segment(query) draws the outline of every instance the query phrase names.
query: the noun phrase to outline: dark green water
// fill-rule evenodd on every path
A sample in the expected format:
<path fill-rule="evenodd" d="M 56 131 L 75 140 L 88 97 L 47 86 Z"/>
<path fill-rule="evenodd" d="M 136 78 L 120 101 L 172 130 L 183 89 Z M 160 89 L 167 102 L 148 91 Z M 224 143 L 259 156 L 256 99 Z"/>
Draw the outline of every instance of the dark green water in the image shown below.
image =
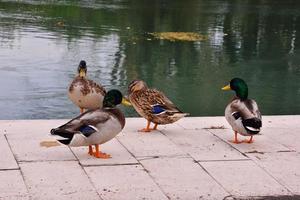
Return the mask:
<path fill-rule="evenodd" d="M 95 0 L 75 1 L 68 0 L 62 1 L 28 1 L 0 1 L 0 119 L 72 118 L 80 111 L 67 99 L 67 88 L 75 74 L 78 63 L 82 59 L 87 60 L 89 77 L 109 88 L 119 88 L 126 93 L 128 83 L 133 79 L 139 78 L 145 80 L 149 86 L 158 88 L 166 93 L 183 111 L 188 112 L 193 116 L 202 116 L 223 115 L 225 106 L 234 93 L 225 93 L 219 89 L 232 78 L 237 76 L 243 78 L 248 84 L 250 92 L 249 96 L 257 100 L 263 114 L 300 114 L 300 1 L 256 0 L 217 1 L 193 0 L 131 0 L 99 1 Z M 172 42 L 149 39 L 148 32 L 164 32 L 167 31 L 195 32 L 208 36 L 208 40 L 200 42 Z M 127 116 L 137 116 L 133 109 L 126 109 Z"/>

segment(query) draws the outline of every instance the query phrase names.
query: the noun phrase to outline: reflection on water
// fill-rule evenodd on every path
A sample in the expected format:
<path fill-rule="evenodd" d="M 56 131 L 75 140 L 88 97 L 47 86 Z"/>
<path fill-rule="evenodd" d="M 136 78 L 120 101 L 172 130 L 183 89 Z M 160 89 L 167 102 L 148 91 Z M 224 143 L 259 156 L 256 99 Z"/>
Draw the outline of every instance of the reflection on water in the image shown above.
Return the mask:
<path fill-rule="evenodd" d="M 184 111 L 194 116 L 223 115 L 224 108 L 233 93 L 223 93 L 220 88 L 233 77 L 238 76 L 246 80 L 250 89 L 250 97 L 255 98 L 260 105 L 263 114 L 300 114 L 300 1 L 283 1 L 275 0 L 253 1 L 200 0 L 182 1 L 155 0 L 150 2 L 146 0 L 78 1 L 0 1 L 0 90 L 0 101 L 1 119 L 71 118 L 80 112 L 67 98 L 66 89 L 76 73 L 76 67 L 81 59 L 87 60 L 89 77 L 108 88 L 119 88 L 126 93 L 127 85 L 132 79 L 139 78 L 144 80 L 151 86 L 162 90 Z M 208 36 L 208 40 L 199 42 L 173 42 L 156 40 L 147 33 L 170 31 L 196 32 Z M 132 109 L 126 107 L 127 116 L 137 116 Z"/>

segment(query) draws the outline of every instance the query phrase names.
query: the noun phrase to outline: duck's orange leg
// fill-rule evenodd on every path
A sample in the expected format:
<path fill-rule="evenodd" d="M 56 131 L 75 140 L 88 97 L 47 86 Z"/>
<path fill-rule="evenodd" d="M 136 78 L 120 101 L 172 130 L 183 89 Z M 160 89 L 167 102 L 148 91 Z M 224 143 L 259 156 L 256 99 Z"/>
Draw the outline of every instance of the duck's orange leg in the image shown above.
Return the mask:
<path fill-rule="evenodd" d="M 140 130 L 137 131 L 141 132 L 150 132 L 151 131 L 150 127 L 150 123 L 151 123 L 148 119 L 146 128 L 144 128 Z"/>
<path fill-rule="evenodd" d="M 250 139 L 245 141 L 247 143 L 253 143 L 253 136 L 250 136 Z"/>
<path fill-rule="evenodd" d="M 155 124 L 152 130 L 157 130 L 157 128 L 158 124 Z"/>
<path fill-rule="evenodd" d="M 89 145 L 89 150 L 88 154 L 91 155 L 93 155 L 93 149 L 91 145 Z"/>
<path fill-rule="evenodd" d="M 80 108 L 80 113 L 82 114 L 84 112 L 84 108 Z"/>
<path fill-rule="evenodd" d="M 99 145 L 97 145 L 99 144 L 95 145 L 95 152 L 93 153 L 94 157 L 98 158 L 107 159 L 112 157 L 108 154 L 104 153 L 100 151 L 99 150 Z"/>
<path fill-rule="evenodd" d="M 234 140 L 230 142 L 237 144 L 242 143 L 242 142 L 238 140 L 237 133 L 238 135 L 237 131 L 234 131 L 235 134 L 234 139 Z"/>

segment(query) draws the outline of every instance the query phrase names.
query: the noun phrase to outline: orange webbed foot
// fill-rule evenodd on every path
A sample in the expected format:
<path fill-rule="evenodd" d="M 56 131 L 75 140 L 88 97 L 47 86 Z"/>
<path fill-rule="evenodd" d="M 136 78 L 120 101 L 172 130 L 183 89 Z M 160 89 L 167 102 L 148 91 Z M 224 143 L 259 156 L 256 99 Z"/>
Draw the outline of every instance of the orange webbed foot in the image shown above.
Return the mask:
<path fill-rule="evenodd" d="M 238 144 L 242 143 L 244 141 L 239 141 L 237 135 L 238 134 L 236 130 L 234 133 L 235 135 L 234 140 L 230 140 L 231 143 Z"/>
<path fill-rule="evenodd" d="M 145 128 L 138 130 L 138 132 L 151 132 L 152 129 L 148 128 Z"/>
<path fill-rule="evenodd" d="M 140 130 L 137 131 L 140 132 L 151 132 L 151 130 L 154 130 L 150 128 L 150 123 L 152 122 L 148 121 L 147 120 L 147 124 L 146 128 L 144 128 Z"/>
<path fill-rule="evenodd" d="M 235 144 L 239 144 L 244 142 L 243 141 L 235 140 L 230 140 L 228 141 Z"/>
<path fill-rule="evenodd" d="M 253 136 L 251 136 L 249 140 L 245 140 L 242 142 L 249 143 L 250 144 L 254 142 L 253 140 Z"/>
<path fill-rule="evenodd" d="M 111 155 L 101 152 L 96 152 L 92 155 L 94 155 L 94 157 L 103 159 L 107 159 L 111 158 Z"/>
<path fill-rule="evenodd" d="M 99 146 L 97 143 L 95 146 L 95 152 L 92 153 L 94 157 L 103 159 L 107 159 L 111 158 L 111 155 L 104 153 L 99 150 Z M 90 147 L 89 149 L 91 149 Z"/>

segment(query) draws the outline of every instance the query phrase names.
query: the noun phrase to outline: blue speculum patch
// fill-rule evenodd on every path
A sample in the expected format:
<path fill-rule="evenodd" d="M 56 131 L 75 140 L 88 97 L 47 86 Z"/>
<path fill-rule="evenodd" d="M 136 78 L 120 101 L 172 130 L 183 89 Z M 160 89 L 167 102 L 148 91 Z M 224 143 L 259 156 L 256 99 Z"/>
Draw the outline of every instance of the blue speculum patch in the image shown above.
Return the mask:
<path fill-rule="evenodd" d="M 90 126 L 86 125 L 82 125 L 84 126 L 81 126 L 79 130 L 81 133 L 87 137 L 91 135 L 92 133 L 96 132 L 96 130 Z"/>
<path fill-rule="evenodd" d="M 155 114 L 159 114 L 165 111 L 166 110 L 159 105 L 154 105 L 152 108 L 152 112 Z"/>

